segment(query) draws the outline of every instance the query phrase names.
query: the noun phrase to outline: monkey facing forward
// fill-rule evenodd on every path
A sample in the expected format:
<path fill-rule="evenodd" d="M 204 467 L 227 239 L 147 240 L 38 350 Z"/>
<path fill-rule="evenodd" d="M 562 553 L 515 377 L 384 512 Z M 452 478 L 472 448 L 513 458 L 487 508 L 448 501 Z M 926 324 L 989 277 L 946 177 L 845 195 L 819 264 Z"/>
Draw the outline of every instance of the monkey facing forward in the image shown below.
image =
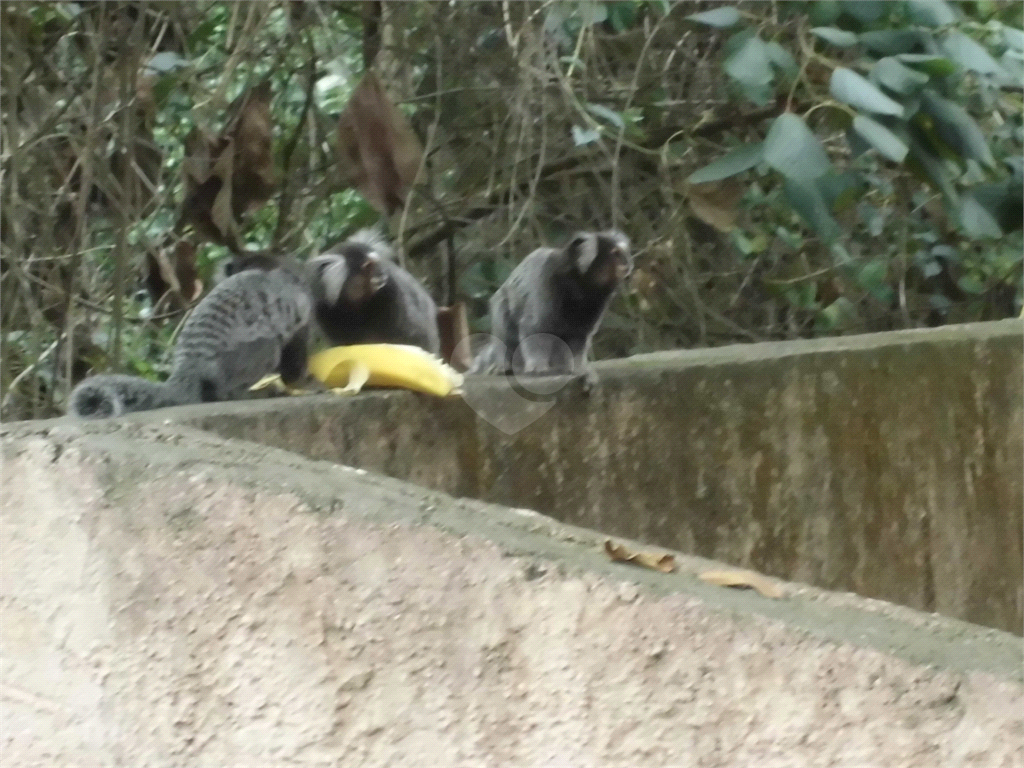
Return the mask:
<path fill-rule="evenodd" d="M 72 391 L 69 401 L 69 413 L 82 418 L 101 418 L 177 405 L 238 399 L 246 396 L 249 388 L 268 373 L 278 372 L 285 384 L 292 385 L 307 376 L 308 333 L 312 318 L 312 299 L 297 265 L 288 264 L 264 270 L 251 269 L 234 274 L 219 283 L 197 306 L 182 328 L 174 351 L 170 376 L 165 382 L 154 382 L 137 377 L 117 374 L 93 376 L 83 381 Z"/>
<path fill-rule="evenodd" d="M 616 290 L 632 272 L 633 264 L 629 239 L 617 229 L 601 232 L 579 232 L 562 248 L 539 248 L 530 253 L 512 272 L 490 300 L 491 332 L 493 339 L 479 352 L 470 373 L 577 374 L 592 378 L 588 357 L 593 337 Z"/>
<path fill-rule="evenodd" d="M 314 316 L 325 336 L 335 345 L 379 343 L 406 344 L 418 346 L 435 355 L 440 351 L 436 304 L 416 278 L 393 261 L 393 251 L 383 236 L 375 229 L 363 229 L 322 255 L 310 259 L 306 268 L 306 278 L 314 299 Z"/>

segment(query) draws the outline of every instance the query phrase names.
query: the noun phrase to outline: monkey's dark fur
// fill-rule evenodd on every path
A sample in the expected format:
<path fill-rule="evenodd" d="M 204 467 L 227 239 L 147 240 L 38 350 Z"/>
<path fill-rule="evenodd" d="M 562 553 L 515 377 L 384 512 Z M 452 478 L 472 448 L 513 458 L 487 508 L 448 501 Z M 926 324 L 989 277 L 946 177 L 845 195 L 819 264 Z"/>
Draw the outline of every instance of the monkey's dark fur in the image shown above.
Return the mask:
<path fill-rule="evenodd" d="M 492 341 L 482 349 L 471 367 L 470 373 L 590 374 L 588 356 L 592 339 L 616 290 L 632 271 L 633 262 L 628 238 L 616 229 L 603 232 L 579 232 L 562 248 L 539 248 L 532 252 L 517 266 L 491 299 L 490 308 Z"/>
<path fill-rule="evenodd" d="M 245 397 L 250 387 L 265 375 L 277 371 L 286 384 L 294 384 L 307 375 L 308 333 L 312 316 L 312 299 L 296 266 L 284 265 L 267 270 L 251 269 L 234 274 L 221 282 L 200 302 L 183 326 L 174 353 L 170 378 L 160 383 L 125 375 L 98 375 L 84 380 L 71 392 L 69 412 L 81 418 L 98 418 L 183 404 L 229 400 Z"/>
<path fill-rule="evenodd" d="M 307 263 L 306 278 L 314 299 L 314 315 L 323 334 L 335 345 L 379 343 L 406 344 L 418 346 L 436 355 L 440 350 L 436 304 L 424 288 L 413 276 L 392 260 L 393 253 L 383 236 L 373 229 L 358 232 L 326 253 L 313 258 Z"/>

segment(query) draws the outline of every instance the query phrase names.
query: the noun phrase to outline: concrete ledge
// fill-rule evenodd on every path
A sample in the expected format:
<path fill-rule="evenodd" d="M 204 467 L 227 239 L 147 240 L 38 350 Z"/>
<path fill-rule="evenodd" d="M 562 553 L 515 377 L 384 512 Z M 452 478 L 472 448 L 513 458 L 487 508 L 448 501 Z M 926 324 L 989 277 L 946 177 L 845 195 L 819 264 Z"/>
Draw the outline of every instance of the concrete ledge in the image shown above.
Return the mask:
<path fill-rule="evenodd" d="M 167 410 L 131 417 L 142 424 L 172 421 L 382 473 L 451 494 L 539 510 L 558 519 L 835 590 L 851 591 L 1021 634 L 1024 624 L 1024 371 L 1022 322 L 1010 321 L 810 341 L 741 345 L 711 350 L 660 353 L 600 364 L 602 384 L 588 399 L 573 385 L 556 395 L 553 407 L 528 404 L 502 381 L 483 379 L 469 382 L 476 405 L 483 403 L 492 415 L 539 408 L 539 419 L 510 437 L 483 420 L 462 399 L 438 400 L 407 393 L 378 393 L 345 400 L 327 396 Z"/>
<path fill-rule="evenodd" d="M 14 765 L 420 765 L 677 765 L 1012 766 L 1024 759 L 1022 641 L 1012 635 L 888 604 L 789 584 L 781 601 L 707 585 L 693 577 L 709 564 L 680 556 L 680 573 L 667 576 L 607 562 L 598 547 L 603 537 L 538 515 L 450 497 L 396 481 L 183 427 L 110 422 L 86 425 L 25 424 L 4 429 L 1 525 L 4 759 Z"/>

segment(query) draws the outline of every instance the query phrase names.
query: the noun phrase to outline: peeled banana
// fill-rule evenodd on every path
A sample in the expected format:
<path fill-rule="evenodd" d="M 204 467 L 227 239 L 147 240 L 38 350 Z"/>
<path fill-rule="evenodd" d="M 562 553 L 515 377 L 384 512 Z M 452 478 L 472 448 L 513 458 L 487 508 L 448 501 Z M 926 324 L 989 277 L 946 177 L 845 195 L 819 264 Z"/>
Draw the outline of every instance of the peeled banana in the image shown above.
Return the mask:
<path fill-rule="evenodd" d="M 334 347 L 324 350 L 312 356 L 308 364 L 309 372 L 320 382 L 337 394 L 354 394 L 367 385 L 375 387 L 403 388 L 443 397 L 461 392 L 463 376 L 437 357 L 416 346 L 389 344 L 366 344 Z M 298 391 L 286 389 L 277 374 L 271 374 L 250 388 L 256 390 L 272 385 L 294 395 Z"/>

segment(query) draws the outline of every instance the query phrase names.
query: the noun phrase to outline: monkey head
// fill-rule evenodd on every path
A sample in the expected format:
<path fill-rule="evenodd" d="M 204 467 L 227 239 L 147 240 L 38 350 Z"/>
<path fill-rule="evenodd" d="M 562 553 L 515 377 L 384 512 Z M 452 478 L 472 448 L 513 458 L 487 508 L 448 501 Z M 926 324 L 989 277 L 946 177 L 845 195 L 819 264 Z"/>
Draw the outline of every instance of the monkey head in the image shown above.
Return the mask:
<path fill-rule="evenodd" d="M 347 239 L 324 254 L 313 258 L 307 263 L 307 279 L 317 301 L 331 305 L 337 304 L 340 300 L 349 305 L 364 304 L 388 283 L 388 272 L 382 265 L 383 260 L 393 258 L 393 251 L 381 231 L 375 228 L 367 228 L 358 231 Z"/>
<path fill-rule="evenodd" d="M 311 259 L 308 266 L 314 295 L 317 300 L 333 305 L 341 301 L 347 304 L 356 305 L 364 303 L 388 283 L 388 275 L 381 265 L 384 256 L 366 245 L 359 243 L 346 242 L 331 252 Z"/>
<path fill-rule="evenodd" d="M 601 233 L 584 232 L 575 234 L 565 250 L 579 275 L 594 285 L 611 288 L 624 281 L 631 274 L 633 265 L 629 238 L 619 230 L 609 230 Z"/>

